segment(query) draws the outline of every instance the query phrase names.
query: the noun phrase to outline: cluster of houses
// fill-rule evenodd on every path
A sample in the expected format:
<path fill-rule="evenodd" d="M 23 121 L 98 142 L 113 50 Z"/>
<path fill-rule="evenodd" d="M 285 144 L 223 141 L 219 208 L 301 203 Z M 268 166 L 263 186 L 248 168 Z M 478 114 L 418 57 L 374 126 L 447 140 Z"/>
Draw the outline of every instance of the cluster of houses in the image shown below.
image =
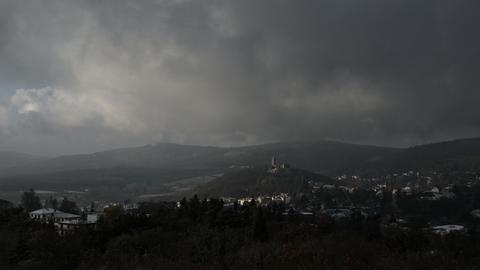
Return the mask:
<path fill-rule="evenodd" d="M 363 179 L 357 176 L 352 176 L 348 177 L 344 175 L 337 177 L 336 180 L 359 179 L 366 185 L 355 185 L 351 186 L 339 185 L 313 185 L 313 191 L 329 189 L 340 189 L 349 193 L 353 193 L 359 187 L 376 192 L 377 197 L 382 197 L 385 192 L 391 193 L 394 198 L 400 196 L 415 196 L 422 200 L 434 201 L 444 199 L 454 199 L 456 195 L 453 191 L 453 185 L 449 185 L 442 187 L 432 184 L 430 176 L 424 176 L 420 179 L 428 179 L 425 183 L 421 184 L 413 182 L 408 182 L 402 185 L 402 181 L 393 181 L 394 177 L 403 177 L 410 176 L 419 177 L 417 173 L 412 171 L 399 175 L 394 174 L 394 176 L 387 178 L 384 182 L 380 181 L 376 178 Z M 342 182 L 340 183 L 344 184 L 347 182 Z"/>
<path fill-rule="evenodd" d="M 457 225 L 449 224 L 451 225 L 447 225 L 433 226 L 429 228 L 433 233 L 441 236 L 445 236 L 451 234 L 465 234 L 467 231 L 464 225 Z"/>
<path fill-rule="evenodd" d="M 96 204 L 96 207 L 92 206 L 88 208 L 82 209 L 82 214 L 80 215 L 66 212 L 56 209 L 46 207 L 30 212 L 29 215 L 30 219 L 43 223 L 52 223 L 60 235 L 64 235 L 76 230 L 89 229 L 95 229 L 97 224 L 105 209 L 108 209 L 112 207 L 119 207 L 126 213 L 135 213 L 139 207 L 138 203 L 122 202 L 120 203 L 110 203 Z"/>
<path fill-rule="evenodd" d="M 255 198 L 253 197 L 243 197 L 239 198 L 229 197 L 222 197 L 220 198 L 224 203 L 225 206 L 232 206 L 236 203 L 242 206 L 246 204 L 250 203 L 253 201 L 259 205 L 263 206 L 267 206 L 271 204 L 288 204 L 291 202 L 291 198 L 289 194 L 285 193 L 277 193 L 279 194 L 267 195 L 260 195 Z"/>
<path fill-rule="evenodd" d="M 69 213 L 64 212 L 56 209 L 50 208 L 42 208 L 29 213 L 29 217 L 34 220 L 44 223 L 53 223 L 53 224 L 60 235 L 64 235 L 70 232 L 81 229 L 94 229 L 97 222 L 99 218 L 100 214 L 96 213 L 89 213 L 85 216 Z"/>

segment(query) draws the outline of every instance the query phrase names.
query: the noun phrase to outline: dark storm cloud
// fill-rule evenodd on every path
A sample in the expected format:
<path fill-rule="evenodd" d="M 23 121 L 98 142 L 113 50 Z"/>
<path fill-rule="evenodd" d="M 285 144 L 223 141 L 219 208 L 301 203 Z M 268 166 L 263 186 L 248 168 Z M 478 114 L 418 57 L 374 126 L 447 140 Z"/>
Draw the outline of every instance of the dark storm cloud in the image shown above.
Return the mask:
<path fill-rule="evenodd" d="M 405 145 L 458 137 L 480 135 L 480 115 L 477 106 L 480 96 L 478 75 L 480 39 L 477 34 L 479 3 L 475 1 L 353 1 L 297 1 L 275 0 L 209 1 L 169 0 L 159 1 L 86 0 L 82 1 L 2 1 L 0 5 L 0 90 L 16 91 L 0 103 L 1 147 L 40 152 L 74 152 L 159 141 L 223 145 L 324 138 L 389 145 Z M 12 85 L 20 85 L 25 90 L 9 89 Z"/>

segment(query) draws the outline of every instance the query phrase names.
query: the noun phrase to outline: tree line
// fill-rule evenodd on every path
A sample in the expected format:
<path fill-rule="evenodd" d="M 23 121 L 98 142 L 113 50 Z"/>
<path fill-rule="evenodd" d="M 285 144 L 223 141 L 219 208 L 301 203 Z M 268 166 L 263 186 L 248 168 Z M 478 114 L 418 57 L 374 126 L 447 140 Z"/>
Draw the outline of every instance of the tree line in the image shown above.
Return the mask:
<path fill-rule="evenodd" d="M 205 200 L 195 196 L 178 203 L 159 202 L 141 203 L 139 209 L 133 212 L 124 210 L 119 207 L 108 209 L 99 222 L 95 230 L 80 230 L 64 236 L 58 235 L 52 224 L 41 224 L 29 219 L 26 209 L 11 207 L 0 211 L 0 269 L 59 269 L 97 270 L 104 269 L 222 269 L 441 269 L 477 269 L 480 261 L 480 239 L 474 234 L 470 236 L 456 235 L 441 238 L 427 234 L 422 229 L 406 231 L 393 228 L 382 230 L 380 216 L 366 219 L 353 215 L 347 223 L 341 225 L 326 216 L 318 216 L 313 220 L 306 221 L 295 216 L 285 216 L 285 205 L 258 206 L 254 201 L 242 205 L 236 204 L 226 207 L 222 201 L 217 199 Z"/>

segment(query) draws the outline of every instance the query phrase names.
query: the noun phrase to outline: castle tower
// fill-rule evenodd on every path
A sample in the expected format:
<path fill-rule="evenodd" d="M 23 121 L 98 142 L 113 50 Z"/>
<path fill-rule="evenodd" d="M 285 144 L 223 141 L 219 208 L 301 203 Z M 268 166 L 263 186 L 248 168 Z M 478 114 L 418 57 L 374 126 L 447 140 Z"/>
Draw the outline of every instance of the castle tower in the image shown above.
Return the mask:
<path fill-rule="evenodd" d="M 271 166 L 274 167 L 276 167 L 277 166 L 276 161 L 276 157 L 274 156 L 272 156 L 271 162 Z"/>

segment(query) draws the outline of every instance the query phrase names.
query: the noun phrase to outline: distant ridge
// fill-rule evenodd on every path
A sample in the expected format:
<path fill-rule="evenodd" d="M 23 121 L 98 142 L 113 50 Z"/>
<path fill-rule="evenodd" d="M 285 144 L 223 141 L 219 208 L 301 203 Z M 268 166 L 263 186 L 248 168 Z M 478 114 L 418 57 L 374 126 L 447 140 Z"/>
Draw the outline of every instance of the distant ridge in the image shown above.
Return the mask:
<path fill-rule="evenodd" d="M 480 138 L 466 138 L 422 145 L 412 147 L 408 148 L 389 158 L 383 161 L 384 165 L 391 168 L 432 169 L 447 170 L 457 169 L 464 170 L 478 170 L 480 167 Z"/>
<path fill-rule="evenodd" d="M 3 169 L 12 167 L 16 166 L 20 166 L 39 161 L 46 159 L 45 157 L 36 156 L 22 153 L 7 151 L 0 151 L 0 170 Z"/>
<path fill-rule="evenodd" d="M 107 168 L 122 166 L 131 167 L 164 168 L 226 168 L 230 166 L 249 165 L 261 166 L 270 160 L 272 155 L 278 155 L 279 159 L 284 159 L 295 165 L 314 171 L 321 172 L 360 166 L 364 163 L 372 162 L 399 151 L 398 149 L 373 146 L 368 146 L 326 141 L 316 142 L 288 142 L 240 147 L 220 147 L 168 144 L 164 143 L 139 147 L 118 149 L 88 154 L 62 156 L 12 167 L 2 170 L 3 175 L 9 175 L 23 173 L 40 173 L 60 171 Z"/>
<path fill-rule="evenodd" d="M 296 167 L 331 176 L 339 173 L 405 169 L 426 167 L 431 168 L 437 166 L 441 167 L 454 164 L 460 168 L 471 168 L 480 165 L 480 138 L 469 138 L 423 145 L 407 148 L 393 148 L 328 141 L 298 142 L 283 142 L 241 147 L 223 147 L 184 145 L 163 143 L 138 147 L 117 149 L 89 154 L 60 156 L 55 158 L 38 158 L 21 154 L 6 154 L 0 151 L 0 175 L 33 174 L 121 167 L 165 169 L 207 169 L 222 170 L 230 167 L 250 165 L 257 167 L 265 165 L 275 154 L 280 160 L 284 160 Z"/>

